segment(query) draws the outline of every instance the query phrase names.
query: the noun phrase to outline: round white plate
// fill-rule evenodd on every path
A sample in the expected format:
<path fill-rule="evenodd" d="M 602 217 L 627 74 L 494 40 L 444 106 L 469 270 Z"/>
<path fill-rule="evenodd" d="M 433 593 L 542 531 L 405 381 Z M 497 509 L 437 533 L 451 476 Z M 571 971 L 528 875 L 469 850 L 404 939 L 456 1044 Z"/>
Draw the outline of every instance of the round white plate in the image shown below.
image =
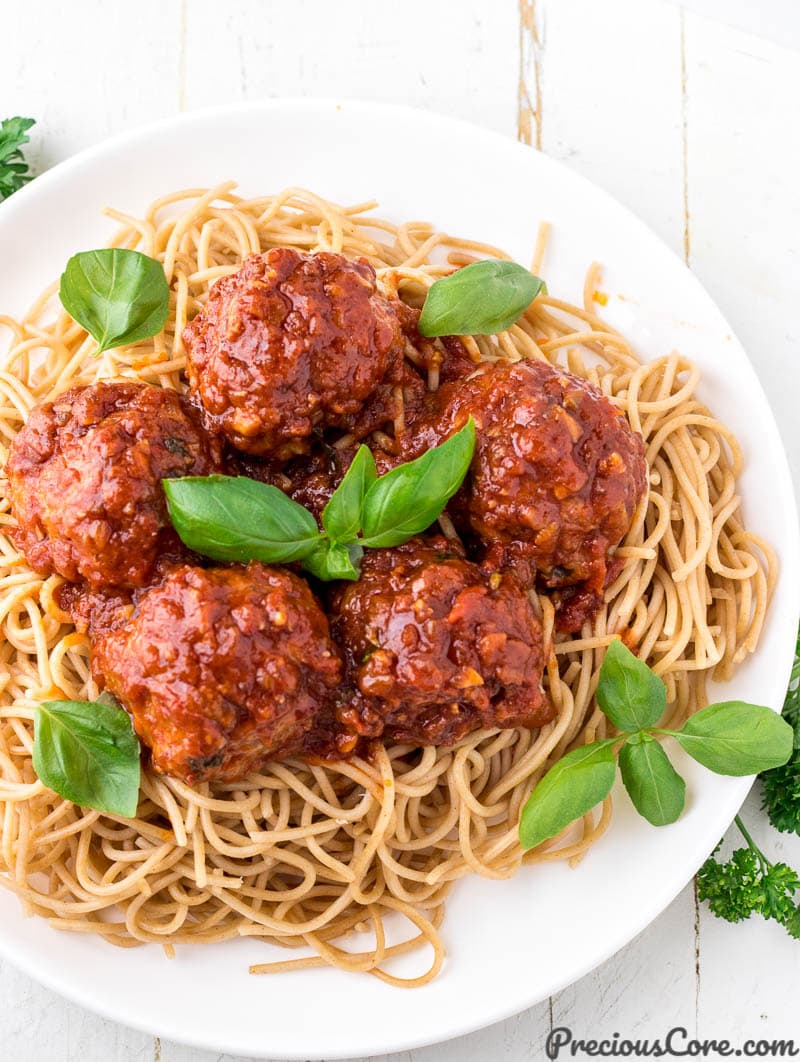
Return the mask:
<path fill-rule="evenodd" d="M 783 571 L 761 646 L 724 693 L 779 708 L 785 691 L 798 613 L 798 533 L 788 466 L 760 383 L 731 330 L 695 278 L 647 228 L 612 199 L 567 169 L 528 148 L 471 125 L 403 108 L 334 101 L 274 101 L 189 114 L 123 135 L 54 168 L 0 207 L 0 312 L 20 312 L 39 290 L 59 274 L 70 253 L 102 244 L 113 228 L 98 212 L 106 204 L 135 214 L 160 193 L 235 178 L 245 193 L 272 193 L 288 185 L 302 185 L 343 203 L 379 198 L 380 213 L 394 220 L 425 219 L 461 235 L 494 243 L 528 262 L 541 219 L 554 223 L 544 271 L 551 292 L 578 302 L 586 265 L 596 259 L 606 264 L 602 288 L 611 295 L 605 314 L 651 358 L 676 348 L 703 366 L 702 395 L 738 434 L 748 462 L 741 484 L 748 524 L 778 548 Z M 465 1033 L 520 1011 L 580 977 L 628 942 L 667 906 L 711 850 L 745 797 L 750 781 L 721 778 L 681 760 L 689 791 L 687 811 L 676 825 L 655 830 L 638 817 L 620 793 L 612 828 L 575 871 L 558 864 L 525 869 L 508 883 L 466 879 L 454 888 L 442 931 L 448 955 L 443 972 L 430 986 L 410 991 L 395 989 L 367 976 L 316 969 L 277 977 L 249 977 L 248 962 L 268 960 L 272 950 L 254 941 L 181 948 L 171 962 L 156 945 L 122 951 L 88 936 L 55 932 L 41 919 L 24 919 L 14 896 L 0 893 L 0 950 L 29 974 L 71 999 L 120 1022 L 179 1041 L 238 1054 L 282 1059 L 337 1058 L 400 1050 Z"/>

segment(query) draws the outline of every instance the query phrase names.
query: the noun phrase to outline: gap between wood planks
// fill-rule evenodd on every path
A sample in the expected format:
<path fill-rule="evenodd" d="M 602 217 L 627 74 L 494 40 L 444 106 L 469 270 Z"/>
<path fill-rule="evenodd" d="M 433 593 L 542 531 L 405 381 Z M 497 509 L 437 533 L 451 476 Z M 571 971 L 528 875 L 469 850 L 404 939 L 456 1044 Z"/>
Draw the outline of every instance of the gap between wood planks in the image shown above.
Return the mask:
<path fill-rule="evenodd" d="M 188 23 L 188 0 L 181 0 L 179 12 L 179 52 L 178 69 L 178 111 L 183 112 L 186 108 L 187 58 Z M 160 1045 L 159 1047 L 159 1057 L 155 1060 L 159 1062 L 160 1056 Z"/>
<path fill-rule="evenodd" d="M 537 0 L 519 0 L 519 70 L 518 93 L 517 130 L 518 140 L 542 150 L 542 83 L 541 58 L 543 53 L 544 37 L 543 23 L 541 33 L 537 25 Z"/>
<path fill-rule="evenodd" d="M 682 7 L 679 12 L 680 24 L 681 119 L 683 216 L 683 254 L 686 267 L 691 268 L 691 236 L 688 168 L 688 85 L 686 43 L 686 20 L 685 11 Z M 692 881 L 692 896 L 694 908 L 693 930 L 695 989 L 695 1036 L 699 1036 L 700 975 L 701 929 L 701 915 L 696 876 Z"/>
<path fill-rule="evenodd" d="M 688 105 L 685 18 L 685 10 L 681 7 L 680 12 L 681 94 L 682 167 L 683 187 L 683 249 L 685 265 L 690 266 L 690 254 L 691 250 L 688 170 Z"/>

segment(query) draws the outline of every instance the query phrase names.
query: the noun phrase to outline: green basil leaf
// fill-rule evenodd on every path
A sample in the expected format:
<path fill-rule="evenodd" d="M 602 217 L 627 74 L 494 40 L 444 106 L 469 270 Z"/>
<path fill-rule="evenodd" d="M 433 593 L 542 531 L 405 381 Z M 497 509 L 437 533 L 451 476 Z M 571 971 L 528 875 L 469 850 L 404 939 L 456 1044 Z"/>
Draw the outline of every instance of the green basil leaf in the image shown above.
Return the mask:
<path fill-rule="evenodd" d="M 75 804 L 130 818 L 136 816 L 140 779 L 140 746 L 127 713 L 120 707 L 111 704 L 73 701 L 48 701 L 40 704 L 35 708 L 33 762 L 34 770 L 46 786 Z"/>
<path fill-rule="evenodd" d="M 662 680 L 642 661 L 637 658 L 618 638 L 608 646 L 600 672 L 596 696 L 601 709 L 619 730 L 631 732 L 655 725 L 666 711 L 666 688 Z"/>
<path fill-rule="evenodd" d="M 560 759 L 536 785 L 522 810 L 519 828 L 520 845 L 525 849 L 531 848 L 556 835 L 569 824 L 589 811 L 606 797 L 612 788 L 616 772 L 616 763 L 612 748 L 618 739 L 609 738 L 576 748 Z"/>
<path fill-rule="evenodd" d="M 346 543 L 355 539 L 361 529 L 364 500 L 368 490 L 377 479 L 377 474 L 373 455 L 367 446 L 361 445 L 344 477 L 323 510 L 321 519 L 324 528 L 333 542 Z"/>
<path fill-rule="evenodd" d="M 301 560 L 303 568 L 322 581 L 347 580 L 356 581 L 360 575 L 360 562 L 363 556 L 363 549 L 355 544 L 348 545 L 336 544 L 324 539 L 315 550 Z"/>
<path fill-rule="evenodd" d="M 471 463 L 475 444 L 475 427 L 471 416 L 466 425 L 438 447 L 432 448 L 416 460 L 400 465 L 374 482 L 367 492 L 363 507 L 363 537 L 360 544 L 373 548 L 384 548 L 401 544 L 429 527 L 441 513 L 448 501 L 461 485 Z"/>
<path fill-rule="evenodd" d="M 661 745 L 647 733 L 639 733 L 631 736 L 619 751 L 619 763 L 622 779 L 636 810 L 653 825 L 660 826 L 675 822 L 681 815 L 685 802 L 685 783 L 674 769 Z"/>
<path fill-rule="evenodd" d="M 503 260 L 483 260 L 469 265 L 437 281 L 429 288 L 418 324 L 419 332 L 425 336 L 493 334 L 507 329 L 518 319 L 544 287 L 543 281 L 516 263 Z"/>
<path fill-rule="evenodd" d="M 739 701 L 729 701 L 710 705 L 691 716 L 680 732 L 668 731 L 688 754 L 704 766 L 718 774 L 733 776 L 748 776 L 783 765 L 793 753 L 794 736 L 792 727 L 776 713 L 766 707 Z"/>
<path fill-rule="evenodd" d="M 245 477 L 212 475 L 207 477 L 183 477 L 163 481 L 171 520 L 182 541 L 192 550 L 216 560 L 238 562 L 257 560 L 266 563 L 285 563 L 305 557 L 317 547 L 321 537 L 314 516 L 276 487 Z"/>
<path fill-rule="evenodd" d="M 169 308 L 169 289 L 161 263 L 137 251 L 119 248 L 105 248 L 79 253 L 70 258 L 61 277 L 59 296 L 65 309 L 98 343 L 98 353 L 150 337 L 161 331 L 167 320 Z"/>

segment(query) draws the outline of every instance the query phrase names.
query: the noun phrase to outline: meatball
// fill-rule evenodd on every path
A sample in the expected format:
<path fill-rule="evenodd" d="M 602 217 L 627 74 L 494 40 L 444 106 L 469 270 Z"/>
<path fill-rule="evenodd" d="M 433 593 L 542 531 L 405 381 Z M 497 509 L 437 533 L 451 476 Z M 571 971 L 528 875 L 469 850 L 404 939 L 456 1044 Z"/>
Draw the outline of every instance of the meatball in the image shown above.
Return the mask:
<path fill-rule="evenodd" d="M 435 340 L 422 336 L 418 329 L 420 312 L 397 299 L 394 304 L 403 336 L 406 356 L 398 377 L 380 384 L 359 413 L 343 419 L 342 425 L 357 442 L 377 429 L 390 425 L 394 427 L 404 422 L 408 426 L 424 410 L 431 396 L 428 390 L 429 381 L 437 384 L 464 378 L 473 372 L 476 368 L 459 336 L 441 337 Z"/>
<path fill-rule="evenodd" d="M 512 573 L 484 573 L 442 536 L 413 540 L 393 549 L 366 551 L 360 580 L 334 591 L 331 614 L 334 636 L 343 648 L 347 676 L 353 691 L 351 702 L 337 711 L 340 724 L 360 735 L 385 737 L 418 745 L 447 745 L 482 727 L 538 727 L 553 717 L 554 711 L 541 689 L 544 652 L 541 629 L 528 597 Z"/>
<path fill-rule="evenodd" d="M 72 581 L 84 580 L 95 586 L 137 587 L 147 583 L 160 554 L 181 547 L 169 520 L 161 479 L 189 475 L 204 475 L 220 470 L 220 445 L 207 438 L 192 407 L 175 392 L 136 382 L 104 382 L 69 390 L 52 402 L 36 407 L 12 443 L 7 466 L 12 513 L 18 526 L 10 533 L 32 567 L 42 575 L 57 573 Z"/>
<path fill-rule="evenodd" d="M 306 254 L 287 248 L 276 248 L 263 255 L 250 255 L 236 274 L 218 281 L 211 289 L 206 307 L 183 331 L 190 387 L 202 405 L 209 428 L 225 436 L 235 447 L 250 453 L 287 457 L 302 450 L 315 428 L 344 425 L 347 417 L 357 414 L 380 384 L 401 370 L 402 338 L 398 318 L 390 301 L 377 293 L 375 271 L 364 258 L 353 262 L 333 253 Z"/>
<path fill-rule="evenodd" d="M 533 566 L 540 585 L 552 588 L 581 584 L 589 593 L 602 594 L 610 552 L 629 530 L 635 510 L 646 491 L 647 471 L 642 437 L 631 429 L 622 412 L 585 380 L 542 362 L 521 362 L 513 364 L 486 364 L 465 381 L 444 385 L 436 394 L 436 411 L 421 418 L 415 426 L 412 448 L 421 453 L 459 430 L 472 414 L 477 428 L 476 450 L 470 477 L 449 508 L 455 524 L 488 546 L 494 560 L 522 561 Z"/>
<path fill-rule="evenodd" d="M 246 566 L 204 569 L 187 565 L 177 566 L 157 585 L 135 595 L 135 605 L 127 622 L 115 622 L 107 632 L 94 631 L 92 665 L 97 680 L 132 714 L 135 730 L 151 751 L 153 765 L 158 771 L 193 784 L 205 780 L 233 782 L 243 779 L 270 758 L 288 755 L 300 748 L 317 712 L 324 708 L 341 681 L 342 661 L 330 637 L 327 618 L 305 582 L 291 573 L 254 562 Z"/>
<path fill-rule="evenodd" d="M 69 615 L 74 625 L 79 632 L 88 634 L 90 642 L 94 641 L 95 636 L 123 626 L 131 617 L 134 607 L 134 590 L 113 587 L 93 588 L 86 585 L 64 582 L 57 587 L 54 595 L 57 606 Z M 169 562 L 164 567 L 161 574 L 165 574 L 168 566 L 176 562 Z"/>

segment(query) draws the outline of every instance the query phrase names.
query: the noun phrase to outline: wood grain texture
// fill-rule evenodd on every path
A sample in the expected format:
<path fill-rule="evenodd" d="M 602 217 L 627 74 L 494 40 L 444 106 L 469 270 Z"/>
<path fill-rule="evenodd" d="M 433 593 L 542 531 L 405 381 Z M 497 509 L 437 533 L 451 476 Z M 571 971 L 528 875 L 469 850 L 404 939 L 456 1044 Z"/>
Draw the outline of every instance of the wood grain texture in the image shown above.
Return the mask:
<path fill-rule="evenodd" d="M 800 1013 L 798 1009 L 798 986 L 800 982 L 800 946 L 778 925 L 755 916 L 745 923 L 732 925 L 715 918 L 704 905 L 700 908 L 700 944 L 701 966 L 698 990 L 698 1025 L 706 1036 L 725 1034 L 734 1042 L 750 1038 L 798 1038 L 800 1031 Z M 800 836 L 779 834 L 772 829 L 760 807 L 760 791 L 757 785 L 744 805 L 742 816 L 754 838 L 769 858 L 784 861 L 800 871 Z M 730 829 L 720 854 L 725 856 L 744 843 L 737 830 Z"/>
<path fill-rule="evenodd" d="M 542 64 L 544 52 L 544 3 L 539 3 L 537 19 L 537 0 L 519 0 L 519 74 L 518 97 L 517 139 L 542 150 L 543 107 Z"/>
<path fill-rule="evenodd" d="M 680 10 L 668 5 L 638 0 L 616 0 L 601 4 L 575 0 L 551 0 L 544 11 L 545 43 L 542 59 L 543 149 L 607 190 L 648 223 L 679 254 L 683 231 L 683 188 L 681 126 Z"/>
<path fill-rule="evenodd" d="M 800 337 L 797 323 L 800 131 L 796 118 L 800 71 L 797 54 L 682 12 L 660 0 L 466 0 L 407 0 L 400 14 L 394 5 L 345 0 L 334 5 L 312 0 L 141 0 L 134 5 L 75 0 L 69 5 L 17 0 L 4 6 L 4 61 L 0 66 L 0 110 L 38 117 L 31 157 L 39 170 L 119 130 L 192 107 L 273 96 L 340 96 L 408 103 L 468 119 L 542 147 L 626 203 L 695 269 L 734 326 L 761 374 L 800 478 L 800 419 L 795 415 Z M 701 1036 L 749 1037 L 797 1035 L 796 986 L 800 977 L 800 949 L 780 929 L 756 920 L 731 927 L 696 908 L 691 886 L 631 945 L 570 988 L 511 1020 L 443 1045 L 389 1056 L 390 1062 L 519 1061 L 542 1058 L 545 1038 L 553 1025 L 570 1025 L 577 1036 L 657 1036 L 678 1024 Z M 89 1015 L 0 962 L 0 1058 L 26 1062 L 212 1062 L 220 1056 L 153 1039 Z M 800 866 L 800 838 L 783 839 L 768 828 L 751 797 L 746 814 L 764 848 Z"/>
<path fill-rule="evenodd" d="M 0 106 L 4 114 L 34 115 L 38 123 L 32 135 L 30 158 L 34 172 L 40 172 L 80 150 L 125 129 L 174 113 L 179 103 L 178 67 L 180 0 L 137 0 L 136 4 L 111 4 L 98 0 L 80 0 L 73 4 L 52 4 L 39 0 L 2 4 L 4 57 L 0 65 Z"/>
<path fill-rule="evenodd" d="M 800 195 L 797 176 L 800 171 L 800 124 L 797 118 L 800 83 L 798 53 L 699 17 L 686 15 L 687 127 L 687 181 L 691 219 L 691 266 L 725 314 L 758 370 L 777 420 L 797 483 L 800 478 L 800 417 L 796 416 L 800 383 L 800 317 L 790 309 L 800 290 Z"/>
<path fill-rule="evenodd" d="M 223 7 L 203 0 L 193 0 L 188 6 L 184 98 L 186 107 L 193 108 L 232 100 L 284 96 L 314 96 L 356 98 L 410 104 L 467 119 L 515 136 L 515 118 L 512 103 L 516 89 L 518 24 L 516 0 L 505 0 L 489 5 L 483 0 L 405 0 L 401 17 L 394 17 L 385 4 L 346 0 L 324 5 L 315 0 L 296 0 L 289 4 L 251 0 L 232 0 Z M 213 42 L 213 61 L 209 62 L 209 42 Z"/>
<path fill-rule="evenodd" d="M 117 1025 L 66 1001 L 39 985 L 7 963 L 0 961 L 0 1058 L 12 1062 L 153 1062 L 153 1037 Z"/>

